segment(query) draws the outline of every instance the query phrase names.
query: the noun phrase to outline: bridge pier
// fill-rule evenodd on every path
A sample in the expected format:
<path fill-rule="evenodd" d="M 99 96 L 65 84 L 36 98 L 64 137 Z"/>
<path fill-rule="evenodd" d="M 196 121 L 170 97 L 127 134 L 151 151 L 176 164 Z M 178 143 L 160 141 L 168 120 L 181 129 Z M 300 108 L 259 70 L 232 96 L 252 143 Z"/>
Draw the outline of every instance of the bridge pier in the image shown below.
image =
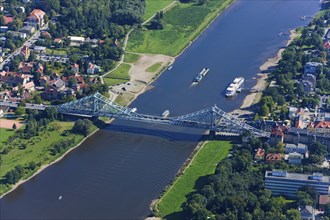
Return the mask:
<path fill-rule="evenodd" d="M 211 138 L 215 138 L 216 136 L 216 131 L 212 130 L 209 130 L 209 137 Z"/>

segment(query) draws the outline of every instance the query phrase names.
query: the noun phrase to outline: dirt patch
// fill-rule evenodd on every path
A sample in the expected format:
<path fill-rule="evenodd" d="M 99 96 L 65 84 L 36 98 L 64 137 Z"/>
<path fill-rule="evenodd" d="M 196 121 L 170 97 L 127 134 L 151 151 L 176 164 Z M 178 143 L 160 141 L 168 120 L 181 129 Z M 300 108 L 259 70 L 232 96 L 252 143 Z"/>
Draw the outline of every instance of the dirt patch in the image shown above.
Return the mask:
<path fill-rule="evenodd" d="M 111 87 L 110 92 L 112 100 L 115 100 L 118 96 L 124 96 L 128 94 L 136 96 L 140 94 L 145 91 L 150 83 L 156 78 L 158 73 L 151 73 L 146 71 L 147 68 L 157 63 L 162 63 L 162 66 L 158 69 L 163 69 L 170 63 L 174 62 L 174 58 L 169 56 L 163 55 L 139 54 L 141 57 L 137 62 L 133 64 L 129 74 L 131 78 L 129 82 L 119 85 Z"/>
<path fill-rule="evenodd" d="M 15 125 L 16 123 L 17 129 L 18 129 L 24 125 L 24 123 L 23 122 L 18 120 L 14 120 L 0 119 L 0 128 L 12 129 L 14 123 Z"/>

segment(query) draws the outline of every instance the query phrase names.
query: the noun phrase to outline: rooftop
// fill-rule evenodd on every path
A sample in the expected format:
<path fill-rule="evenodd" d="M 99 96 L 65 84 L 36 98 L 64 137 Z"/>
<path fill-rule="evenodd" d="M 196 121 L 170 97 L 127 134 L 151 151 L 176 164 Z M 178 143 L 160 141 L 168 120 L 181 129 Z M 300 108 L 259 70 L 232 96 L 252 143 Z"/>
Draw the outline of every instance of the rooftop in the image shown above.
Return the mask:
<path fill-rule="evenodd" d="M 330 177 L 328 176 L 323 176 L 323 174 L 319 173 L 308 174 L 290 173 L 287 172 L 282 170 L 274 170 L 272 171 L 266 171 L 265 176 L 265 177 L 272 178 L 286 179 L 291 180 L 296 180 L 312 182 L 322 182 L 329 183 L 330 185 Z"/>
<path fill-rule="evenodd" d="M 285 147 L 288 148 L 296 148 L 301 149 L 305 149 L 308 147 L 304 144 L 300 143 L 297 144 L 299 145 L 287 143 Z"/>

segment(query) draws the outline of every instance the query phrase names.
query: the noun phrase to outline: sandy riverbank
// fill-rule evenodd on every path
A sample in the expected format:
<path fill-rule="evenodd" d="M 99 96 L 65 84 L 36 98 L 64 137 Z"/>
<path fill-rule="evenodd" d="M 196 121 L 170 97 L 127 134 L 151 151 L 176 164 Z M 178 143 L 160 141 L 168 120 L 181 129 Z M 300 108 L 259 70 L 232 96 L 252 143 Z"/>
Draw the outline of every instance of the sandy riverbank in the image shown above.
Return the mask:
<path fill-rule="evenodd" d="M 159 76 L 162 70 L 166 69 L 166 67 L 174 62 L 174 57 L 159 54 L 155 55 L 149 54 L 139 54 L 140 56 L 139 60 L 133 64 L 131 64 L 131 69 L 129 73 L 130 77 L 130 81 L 126 83 L 110 87 L 109 91 L 111 100 L 114 101 L 119 97 L 124 102 L 119 104 L 127 105 L 133 101 L 137 96 L 141 94 L 150 88 L 150 84 Z M 148 72 L 147 69 L 157 63 L 161 63 L 161 65 L 156 73 Z"/>
<path fill-rule="evenodd" d="M 233 111 L 230 113 L 237 115 L 237 116 L 248 115 L 254 113 L 247 109 L 257 103 L 258 103 L 262 96 L 263 91 L 267 88 L 268 84 L 268 80 L 267 82 L 269 72 L 266 71 L 273 69 L 278 63 L 282 57 L 282 53 L 284 52 L 285 48 L 281 48 L 277 53 L 275 57 L 271 58 L 270 58 L 264 63 L 260 66 L 261 73 L 256 74 L 258 75 L 256 85 L 252 88 L 259 91 L 257 92 L 251 93 L 246 96 L 240 108 Z M 297 37 L 300 35 L 294 30 L 291 30 L 289 39 L 286 45 L 287 46 Z"/>
<path fill-rule="evenodd" d="M 18 187 L 24 183 L 28 181 L 40 173 L 48 167 L 58 162 L 64 158 L 65 156 L 78 147 L 88 138 L 98 131 L 98 129 L 97 129 L 94 131 L 79 142 L 78 144 L 71 148 L 67 151 L 61 156 L 55 160 L 50 163 L 43 165 L 32 175 L 26 179 L 20 180 L 14 185 L 13 185 L 11 189 L 0 196 L 0 199 L 4 197 L 6 195 L 13 191 Z"/>

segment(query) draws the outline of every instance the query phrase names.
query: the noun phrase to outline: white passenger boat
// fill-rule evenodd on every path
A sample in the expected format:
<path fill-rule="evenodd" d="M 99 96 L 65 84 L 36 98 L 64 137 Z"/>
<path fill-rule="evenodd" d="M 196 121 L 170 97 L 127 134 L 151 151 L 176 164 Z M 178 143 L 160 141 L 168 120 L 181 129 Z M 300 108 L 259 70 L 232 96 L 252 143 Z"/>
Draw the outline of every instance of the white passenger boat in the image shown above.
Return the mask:
<path fill-rule="evenodd" d="M 227 87 L 225 94 L 227 97 L 231 97 L 235 95 L 238 89 L 239 90 L 243 84 L 245 80 L 243 77 L 238 77 L 236 78 L 235 78 L 233 82 Z"/>

